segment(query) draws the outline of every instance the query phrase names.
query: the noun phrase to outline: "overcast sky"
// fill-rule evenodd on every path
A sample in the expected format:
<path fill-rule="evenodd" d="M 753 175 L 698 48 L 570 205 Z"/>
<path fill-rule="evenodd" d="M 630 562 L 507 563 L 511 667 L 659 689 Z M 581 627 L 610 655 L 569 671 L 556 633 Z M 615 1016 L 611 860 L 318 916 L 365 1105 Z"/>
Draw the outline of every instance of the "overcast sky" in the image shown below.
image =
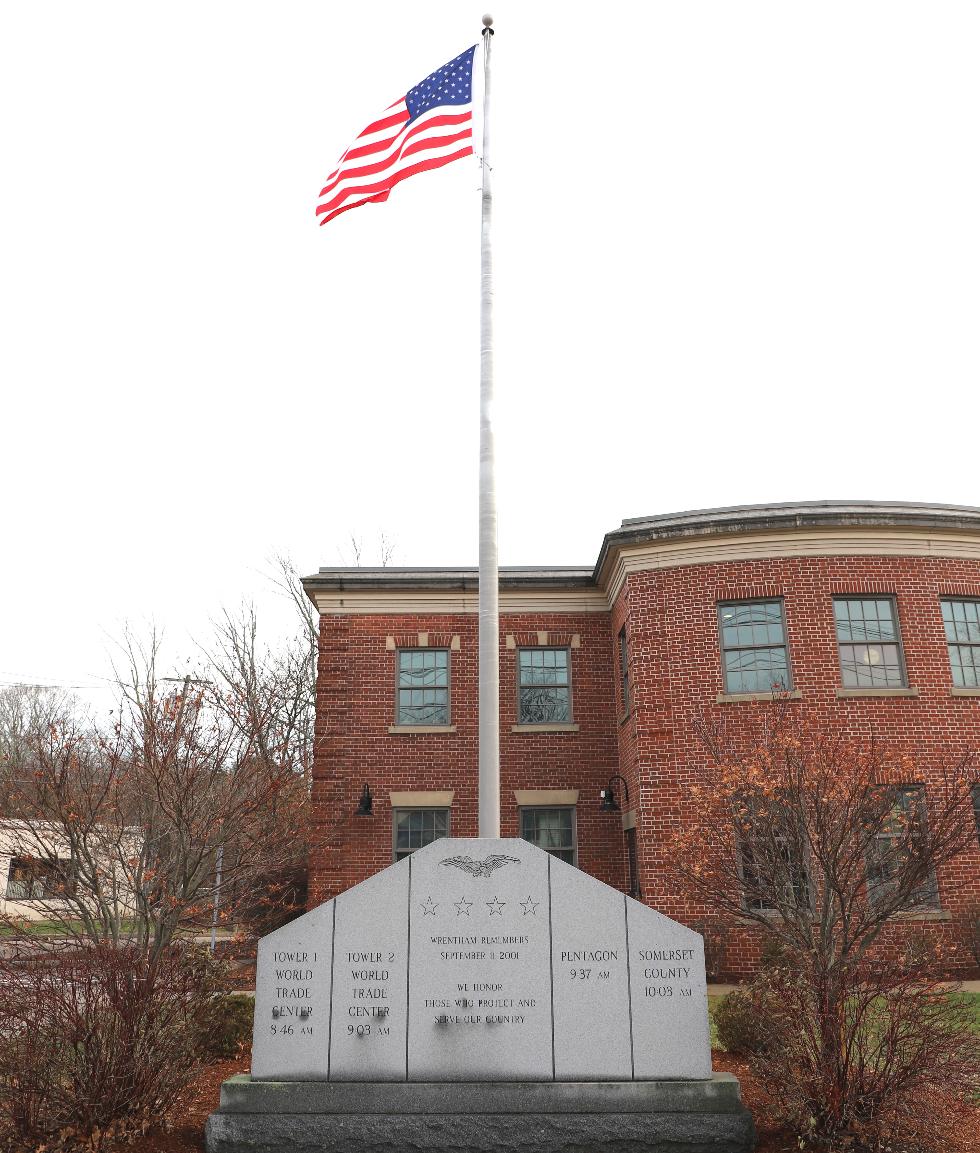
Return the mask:
<path fill-rule="evenodd" d="M 363 539 L 363 563 L 376 563 L 381 532 L 395 545 L 394 563 L 476 565 L 480 169 L 474 157 L 402 183 L 386 204 L 363 206 L 318 229 L 316 193 L 341 152 L 382 109 L 478 38 L 484 5 L 461 3 L 85 2 L 5 5 L 0 36 L 0 299 L 4 525 L 0 609 L 0 680 L 92 684 L 106 672 L 105 647 L 124 620 L 164 626 L 177 664 L 220 607 L 255 598 L 272 631 L 284 620 L 268 582 L 268 557 L 288 553 L 303 571 L 351 561 L 350 534 Z M 496 2 L 493 67 L 498 485 L 501 564 L 593 564 L 604 534 L 626 517 L 751 502 L 856 497 L 979 504 L 976 452 L 980 206 L 980 4 L 902 2 L 563 4 Z"/>

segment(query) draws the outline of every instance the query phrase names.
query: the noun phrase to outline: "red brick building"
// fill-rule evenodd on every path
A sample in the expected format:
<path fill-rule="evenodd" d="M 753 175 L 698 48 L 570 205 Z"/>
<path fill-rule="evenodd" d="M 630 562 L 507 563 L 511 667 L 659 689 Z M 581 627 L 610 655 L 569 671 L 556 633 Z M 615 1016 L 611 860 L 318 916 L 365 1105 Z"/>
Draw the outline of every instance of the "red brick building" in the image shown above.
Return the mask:
<path fill-rule="evenodd" d="M 723 709 L 730 724 L 746 723 L 779 683 L 802 714 L 856 733 L 872 732 L 918 758 L 927 799 L 929 770 L 948 748 L 980 747 L 980 509 L 916 504 L 817 502 L 714 510 L 625 521 L 605 537 L 594 568 L 507 568 L 500 573 L 501 835 L 528 837 L 615 887 L 634 894 L 672 917 L 701 928 L 711 915 L 665 881 L 664 831 L 683 818 L 683 792 L 706 762 L 694 725 L 707 709 Z M 477 575 L 474 569 L 322 569 L 303 583 L 321 615 L 314 806 L 325 846 L 311 862 L 311 902 L 327 899 L 439 835 L 477 836 Z M 980 906 L 979 844 L 937 877 L 936 907 L 920 915 L 945 937 L 958 933 L 969 908 Z M 729 940 L 723 965 L 732 974 L 750 970 L 758 950 L 750 930 Z M 618 808 L 603 807 L 600 793 L 611 790 Z"/>

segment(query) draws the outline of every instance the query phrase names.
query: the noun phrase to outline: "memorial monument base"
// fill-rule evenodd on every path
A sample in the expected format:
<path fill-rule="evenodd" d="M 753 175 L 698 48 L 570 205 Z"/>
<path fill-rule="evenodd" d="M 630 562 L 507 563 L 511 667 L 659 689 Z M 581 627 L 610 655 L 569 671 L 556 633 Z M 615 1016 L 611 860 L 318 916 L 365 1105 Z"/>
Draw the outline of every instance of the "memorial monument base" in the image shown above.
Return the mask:
<path fill-rule="evenodd" d="M 232 1078 L 222 1085 L 219 1110 L 209 1118 L 206 1133 L 207 1153 L 425 1153 L 482 1153 L 532 1149 L 536 1153 L 749 1153 L 755 1137 L 752 1117 L 741 1101 L 739 1082 L 731 1074 L 717 1073 L 709 1080 L 570 1082 L 402 1082 L 390 1083 L 254 1080 L 246 1074 Z"/>

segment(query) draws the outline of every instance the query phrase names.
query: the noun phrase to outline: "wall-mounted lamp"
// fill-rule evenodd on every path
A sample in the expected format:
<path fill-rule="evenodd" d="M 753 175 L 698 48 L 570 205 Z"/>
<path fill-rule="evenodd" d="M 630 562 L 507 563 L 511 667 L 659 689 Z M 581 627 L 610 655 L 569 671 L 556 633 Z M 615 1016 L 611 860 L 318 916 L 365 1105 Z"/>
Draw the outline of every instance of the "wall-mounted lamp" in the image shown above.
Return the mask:
<path fill-rule="evenodd" d="M 365 783 L 355 815 L 360 816 L 366 816 L 373 815 L 373 798 L 367 783 Z"/>
<path fill-rule="evenodd" d="M 616 773 L 610 780 L 606 787 L 600 791 L 600 796 L 601 800 L 600 811 L 606 812 L 619 811 L 620 806 L 616 798 L 612 783 L 617 780 L 622 782 L 624 797 L 627 804 L 629 804 L 628 786 L 624 777 Z"/>

